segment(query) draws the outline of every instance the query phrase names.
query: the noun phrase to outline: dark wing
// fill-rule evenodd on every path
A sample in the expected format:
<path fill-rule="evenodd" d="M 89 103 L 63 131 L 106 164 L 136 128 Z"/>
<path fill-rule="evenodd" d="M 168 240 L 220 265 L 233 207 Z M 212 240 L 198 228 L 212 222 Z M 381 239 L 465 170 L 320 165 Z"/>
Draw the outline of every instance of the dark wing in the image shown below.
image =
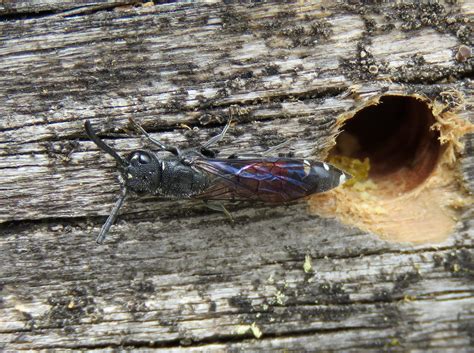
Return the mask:
<path fill-rule="evenodd" d="M 328 164 L 322 162 L 299 159 L 281 158 L 264 158 L 260 159 L 196 159 L 192 165 L 197 168 L 203 170 L 212 175 L 210 186 L 200 194 L 194 197 L 197 198 L 211 200 L 255 200 L 275 203 L 286 202 L 307 196 L 313 193 L 325 191 L 340 184 L 345 180 L 341 180 L 342 171 Z"/>

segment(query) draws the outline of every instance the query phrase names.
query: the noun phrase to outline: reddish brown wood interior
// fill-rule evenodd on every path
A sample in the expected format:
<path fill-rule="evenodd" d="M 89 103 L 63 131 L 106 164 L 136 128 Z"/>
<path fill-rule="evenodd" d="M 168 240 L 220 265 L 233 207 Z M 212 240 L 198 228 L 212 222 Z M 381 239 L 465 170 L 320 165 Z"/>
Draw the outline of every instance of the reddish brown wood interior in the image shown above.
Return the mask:
<path fill-rule="evenodd" d="M 426 179 L 436 166 L 440 153 L 439 132 L 431 129 L 435 119 L 430 109 L 426 103 L 413 97 L 387 95 L 382 97 L 377 105 L 372 105 L 361 110 L 345 123 L 342 134 L 337 139 L 337 145 L 348 139 L 352 141 L 349 147 L 342 148 L 337 146 L 335 152 L 353 158 L 363 159 L 367 157 L 370 159 L 370 176 L 372 180 L 381 186 L 387 186 L 385 191 L 390 194 L 408 191 L 416 187 Z"/>

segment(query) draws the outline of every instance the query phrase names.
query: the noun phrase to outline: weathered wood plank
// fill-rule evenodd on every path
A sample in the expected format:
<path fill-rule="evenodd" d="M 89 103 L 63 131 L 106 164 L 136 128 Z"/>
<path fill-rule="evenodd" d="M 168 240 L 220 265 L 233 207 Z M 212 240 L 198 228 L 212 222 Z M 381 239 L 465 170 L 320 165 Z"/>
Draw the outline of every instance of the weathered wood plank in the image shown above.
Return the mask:
<path fill-rule="evenodd" d="M 82 124 L 89 118 L 107 140 L 123 154 L 144 144 L 129 133 L 127 119 L 134 116 L 156 137 L 185 147 L 201 142 L 218 132 L 230 117 L 236 122 L 220 146 L 223 155 L 242 150 L 261 150 L 293 137 L 291 151 L 300 156 L 323 156 L 337 129 L 337 116 L 359 107 L 361 102 L 382 93 L 416 92 L 437 101 L 441 92 L 454 88 L 465 96 L 465 107 L 458 116 L 473 121 L 472 58 L 461 64 L 454 56 L 460 44 L 471 45 L 469 16 L 473 13 L 472 4 L 365 7 L 312 3 L 221 6 L 217 4 L 176 4 L 79 13 L 73 16 L 61 16 L 62 7 L 52 2 L 43 2 L 52 15 L 27 17 L 33 2 L 25 1 L 25 19 L 8 18 L 0 23 L 0 218 L 0 348 L 10 351 L 37 349 L 161 349 L 172 352 L 209 351 L 335 350 L 354 351 L 470 351 L 474 343 L 474 242 L 472 208 L 460 213 L 456 232 L 442 244 L 394 244 L 336 221 L 308 214 L 305 203 L 275 207 L 260 205 L 234 206 L 235 225 L 191 201 L 159 201 L 149 197 L 128 202 L 106 245 L 97 247 L 93 241 L 104 215 L 108 214 L 118 189 L 114 163 L 86 139 Z M 460 161 L 467 187 L 472 191 L 472 135 L 468 135 L 466 154 Z M 306 273 L 302 267 L 308 254 L 312 260 L 312 271 Z M 83 3 L 94 6 L 101 1 Z"/>
<path fill-rule="evenodd" d="M 76 1 L 46 0 L 39 1 L 31 0 L 4 0 L 0 5 L 0 16 L 18 17 L 21 19 L 23 15 L 26 18 L 33 16 L 52 16 L 56 15 L 61 16 L 71 16 L 90 13 L 91 12 L 116 8 L 122 5 L 138 4 L 138 1 L 116 0 L 86 0 Z"/>
<path fill-rule="evenodd" d="M 0 49 L 3 65 L 0 71 L 8 80 L 3 87 L 1 137 L 7 167 L 36 166 L 25 181 L 44 180 L 43 184 L 28 188 L 6 174 L 7 189 L 5 196 L 9 198 L 27 198 L 31 206 L 15 211 L 11 203 L 0 209 L 0 220 L 67 216 L 74 204 L 68 194 L 93 201 L 96 194 L 101 215 L 107 213 L 113 198 L 106 203 L 101 195 L 112 180 L 103 176 L 102 164 L 96 171 L 88 156 L 73 152 L 90 143 L 78 144 L 74 140 L 84 136 L 82 124 L 88 118 L 95 122 L 106 116 L 108 129 L 122 129 L 129 115 L 143 121 L 145 128 L 170 130 L 183 123 L 196 127 L 208 123 L 222 125 L 225 118 L 231 116 L 241 122 L 278 119 L 278 125 L 253 127 L 248 125 L 238 130 L 246 132 L 232 141 L 236 148 L 251 149 L 263 143 L 264 147 L 298 135 L 298 141 L 291 146 L 301 155 L 309 156 L 315 147 L 327 145 L 331 125 L 339 114 L 354 107 L 354 99 L 343 99 L 337 94 L 347 90 L 352 82 L 340 73 L 340 59 L 353 56 L 364 34 L 364 21 L 356 14 L 321 12 L 318 6 L 309 6 L 300 10 L 312 19 L 302 25 L 309 27 L 319 25 L 332 31 L 330 40 L 316 35 L 311 46 L 295 46 L 289 18 L 301 16 L 291 12 L 291 7 L 277 7 L 254 9 L 253 17 L 245 22 L 246 28 L 233 28 L 246 11 L 217 7 L 194 8 L 189 6 L 173 11 L 167 6 L 130 10 L 126 21 L 120 21 L 122 13 L 101 12 L 88 16 L 70 18 L 34 19 L 16 24 L 7 22 L 4 27 L 4 46 Z M 395 30 L 374 39 L 369 51 L 388 68 L 386 76 L 391 78 L 405 69 L 407 80 L 422 80 L 418 67 L 410 68 L 413 55 L 424 55 L 427 73 L 451 75 L 470 67 L 453 65 L 452 50 L 456 43 L 455 37 L 439 33 L 427 28 L 413 38 Z M 177 144 L 202 142 L 208 135 L 188 132 L 185 140 L 172 131 L 157 136 Z M 72 187 L 67 194 L 53 194 L 45 200 L 45 194 L 52 192 L 50 178 Z M 81 187 L 85 176 L 76 170 L 85 164 L 89 166 L 91 190 Z M 382 84 L 371 93 L 376 94 L 389 87 L 396 92 L 397 85 Z M 389 56 L 393 47 L 404 48 L 398 54 Z M 137 147 L 135 143 L 125 140 L 122 146 Z M 278 26 L 278 31 L 264 31 L 267 26 Z M 429 47 L 423 45 L 425 39 L 434 44 Z M 23 36 L 10 35 L 20 29 Z M 176 32 L 180 35 L 179 47 L 176 41 Z M 246 34 L 251 30 L 258 35 Z M 35 216 L 39 210 L 45 214 Z M 279 14 L 277 21 L 271 17 Z"/>
<path fill-rule="evenodd" d="M 380 347 L 389 344 L 394 337 L 402 344 L 415 345 L 420 340 L 439 348 L 435 339 L 448 333 L 454 348 L 461 342 L 467 347 L 468 343 L 465 329 L 472 323 L 472 234 L 464 232 L 437 250 L 431 246 L 413 247 L 391 245 L 328 220 L 318 226 L 309 216 L 285 216 L 285 209 L 275 209 L 264 217 L 258 216 L 233 228 L 216 221 L 216 217 L 202 216 L 194 217 L 184 226 L 178 221 L 129 224 L 119 226 L 114 233 L 123 235 L 119 240 L 99 249 L 84 240 L 90 236 L 90 230 L 74 230 L 66 235 L 59 226 L 36 226 L 3 239 L 2 247 L 10 256 L 5 260 L 12 265 L 5 271 L 5 301 L 2 316 L 10 318 L 4 330 L 7 339 L 21 336 L 20 341 L 8 347 L 35 347 L 75 347 L 99 345 L 145 345 L 152 339 L 158 347 L 174 341 L 226 340 L 240 330 L 239 326 L 257 322 L 265 336 L 320 333 L 328 339 L 340 337 L 342 331 L 369 333 L 363 342 L 349 338 L 340 342 L 333 342 L 334 348 Z M 303 259 L 305 253 L 312 254 L 314 274 L 304 274 Z M 267 231 L 275 221 L 287 224 L 287 229 Z M 135 240 L 128 237 L 138 226 L 142 235 Z M 241 236 L 249 234 L 265 234 L 266 238 Z M 333 234 L 324 236 L 329 228 Z M 472 227 L 472 220 L 465 226 Z"/>

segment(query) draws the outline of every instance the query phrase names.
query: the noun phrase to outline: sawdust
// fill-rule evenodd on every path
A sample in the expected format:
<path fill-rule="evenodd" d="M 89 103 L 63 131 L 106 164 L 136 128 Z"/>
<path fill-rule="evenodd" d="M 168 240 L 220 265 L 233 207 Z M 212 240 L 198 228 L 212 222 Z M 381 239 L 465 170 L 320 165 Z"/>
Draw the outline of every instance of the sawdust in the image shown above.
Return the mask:
<path fill-rule="evenodd" d="M 360 159 L 337 155 L 330 156 L 329 161 L 339 166 L 354 175 L 352 182 L 323 194 L 317 194 L 310 197 L 308 203 L 310 212 L 326 217 L 336 217 L 345 223 L 376 234 L 386 240 L 399 242 L 428 243 L 442 242 L 452 233 L 456 224 L 458 211 L 460 208 L 472 206 L 473 202 L 472 197 L 466 193 L 458 176 L 457 160 L 464 147 L 461 137 L 467 133 L 474 131 L 474 125 L 459 118 L 453 112 L 446 112 L 440 104 L 425 101 L 435 120 L 428 128 L 432 131 L 437 131 L 437 137 L 441 148 L 437 150 L 420 147 L 415 159 L 417 165 L 403 165 L 389 173 L 374 173 L 370 171 L 372 167 L 370 158 Z M 354 138 L 344 139 L 338 141 L 342 145 L 333 150 L 348 155 L 358 147 Z"/>

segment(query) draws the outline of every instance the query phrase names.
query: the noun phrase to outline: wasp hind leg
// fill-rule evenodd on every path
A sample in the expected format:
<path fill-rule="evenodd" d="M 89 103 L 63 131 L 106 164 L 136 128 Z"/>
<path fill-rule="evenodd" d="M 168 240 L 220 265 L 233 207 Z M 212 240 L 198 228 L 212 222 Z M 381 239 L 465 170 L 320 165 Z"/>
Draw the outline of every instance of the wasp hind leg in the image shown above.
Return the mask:
<path fill-rule="evenodd" d="M 267 156 L 272 153 L 283 148 L 284 147 L 288 146 L 293 140 L 291 138 L 287 140 L 266 150 L 262 152 L 262 156 Z"/>
<path fill-rule="evenodd" d="M 173 146 L 169 146 L 164 144 L 150 136 L 132 117 L 129 117 L 129 121 L 135 129 L 136 129 L 148 139 L 149 141 L 160 149 L 166 151 L 170 152 L 175 155 L 178 156 L 181 154 L 178 148 Z"/>
<path fill-rule="evenodd" d="M 287 145 L 294 140 L 290 139 L 289 139 L 264 151 L 260 153 L 249 153 L 235 154 L 235 153 L 227 157 L 229 159 L 244 158 L 255 158 L 266 157 L 278 150 L 282 149 L 282 148 L 287 146 Z"/>
<path fill-rule="evenodd" d="M 231 223 L 234 223 L 234 220 L 232 216 L 226 208 L 220 203 L 215 202 L 203 201 L 204 205 L 210 209 L 216 211 L 223 212 L 227 217 Z"/>

